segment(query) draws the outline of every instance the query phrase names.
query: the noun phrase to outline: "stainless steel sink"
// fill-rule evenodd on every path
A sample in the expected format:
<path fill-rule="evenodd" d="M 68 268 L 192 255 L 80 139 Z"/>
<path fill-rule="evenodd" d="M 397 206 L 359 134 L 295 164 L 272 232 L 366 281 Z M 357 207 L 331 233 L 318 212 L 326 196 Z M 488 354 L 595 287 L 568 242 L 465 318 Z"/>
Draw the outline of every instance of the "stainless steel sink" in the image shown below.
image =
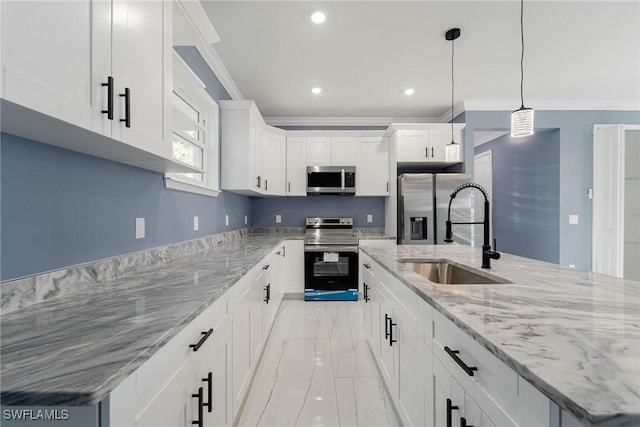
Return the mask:
<path fill-rule="evenodd" d="M 454 285 L 465 284 L 507 284 L 511 282 L 497 276 L 481 271 L 475 271 L 467 267 L 459 265 L 446 261 L 423 260 L 415 259 L 403 259 L 399 261 L 419 274 L 431 281 L 440 284 L 450 284 Z"/>

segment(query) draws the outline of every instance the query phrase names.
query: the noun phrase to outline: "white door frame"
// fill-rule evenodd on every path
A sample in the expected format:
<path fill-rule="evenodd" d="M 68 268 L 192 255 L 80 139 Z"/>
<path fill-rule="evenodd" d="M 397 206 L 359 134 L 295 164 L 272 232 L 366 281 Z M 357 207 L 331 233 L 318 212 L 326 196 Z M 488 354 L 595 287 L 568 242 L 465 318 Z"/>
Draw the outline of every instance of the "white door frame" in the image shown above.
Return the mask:
<path fill-rule="evenodd" d="M 640 125 L 610 124 L 594 124 L 593 129 L 593 187 L 594 191 L 592 207 L 592 271 L 622 277 L 624 265 L 624 186 L 625 132 L 631 130 L 640 130 Z M 609 154 L 608 160 L 614 164 L 605 164 L 607 160 L 607 149 L 597 145 L 598 131 L 603 129 L 615 130 L 618 134 L 613 147 L 608 147 L 617 151 Z M 605 228 L 611 231 L 602 238 L 598 237 Z M 607 205 L 602 205 L 603 199 L 602 194 L 609 198 Z M 610 250 L 602 253 L 602 245 L 611 246 Z M 611 176 L 611 172 L 616 175 Z"/>

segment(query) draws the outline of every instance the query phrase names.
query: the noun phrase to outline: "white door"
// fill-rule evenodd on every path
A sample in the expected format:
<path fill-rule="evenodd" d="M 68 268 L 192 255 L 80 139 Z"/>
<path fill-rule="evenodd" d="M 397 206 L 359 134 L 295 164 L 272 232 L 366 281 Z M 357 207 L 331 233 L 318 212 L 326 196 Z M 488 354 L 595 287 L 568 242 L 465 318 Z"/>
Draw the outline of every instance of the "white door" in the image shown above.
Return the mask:
<path fill-rule="evenodd" d="M 357 138 L 351 137 L 331 137 L 331 166 L 352 166 L 356 165 L 356 150 Z"/>
<path fill-rule="evenodd" d="M 473 181 L 483 187 L 487 192 L 490 203 L 490 218 L 492 218 L 492 213 L 494 202 L 492 195 L 492 151 L 490 150 L 474 156 L 474 176 Z M 474 199 L 474 204 L 473 221 L 483 221 L 484 217 L 484 199 L 479 192 L 474 192 L 472 196 Z M 472 238 L 472 244 L 477 247 L 481 247 L 483 243 L 483 227 L 476 224 Z M 493 245 L 493 229 L 490 229 L 490 241 Z M 495 222 L 490 219 L 490 223 L 492 226 Z"/>
<path fill-rule="evenodd" d="M 170 157 L 171 130 L 169 120 L 171 116 L 172 71 L 172 2 L 162 1 L 128 0 L 113 0 L 113 40 L 112 63 L 115 82 L 115 111 L 113 135 L 117 139 L 161 156 Z M 129 118 L 129 127 L 122 121 Z"/>
<path fill-rule="evenodd" d="M 286 195 L 291 196 L 306 196 L 306 181 L 307 177 L 306 172 L 306 137 L 287 137 L 286 156 L 287 182 Z"/>
<path fill-rule="evenodd" d="M 381 196 L 385 196 L 389 194 L 389 141 L 387 137 L 362 137 L 358 142 L 356 184 L 356 195 Z"/>
<path fill-rule="evenodd" d="M 624 170 L 624 125 L 594 125 L 593 154 L 593 206 L 592 269 L 596 272 L 619 277 L 623 276 L 623 240 L 624 232 L 623 228 L 624 200 L 623 194 Z"/>
<path fill-rule="evenodd" d="M 0 94 L 3 98 L 31 109 L 90 130 L 111 136 L 111 121 L 100 111 L 107 108 L 107 88 L 100 84 L 106 83 L 111 70 L 111 8 L 107 1 L 1 1 L 0 5 L 1 11 L 1 30 L 2 74 Z"/>
<path fill-rule="evenodd" d="M 264 130 L 262 145 L 262 167 L 264 175 L 264 189 L 267 194 L 276 195 L 285 195 L 285 168 L 286 158 L 285 136 L 269 132 Z"/>
<path fill-rule="evenodd" d="M 431 153 L 429 147 L 429 134 L 427 130 L 399 130 L 396 132 L 397 146 L 397 162 L 428 162 L 431 158 Z"/>

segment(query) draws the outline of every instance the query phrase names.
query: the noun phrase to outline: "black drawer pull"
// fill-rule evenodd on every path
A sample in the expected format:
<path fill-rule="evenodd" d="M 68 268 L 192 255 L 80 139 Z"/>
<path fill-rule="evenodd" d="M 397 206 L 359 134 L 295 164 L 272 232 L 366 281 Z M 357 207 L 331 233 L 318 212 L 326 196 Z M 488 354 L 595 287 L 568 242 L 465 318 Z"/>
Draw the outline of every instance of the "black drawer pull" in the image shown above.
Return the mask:
<path fill-rule="evenodd" d="M 199 386 L 198 393 L 196 394 L 192 394 L 193 399 L 194 398 L 198 398 L 198 420 L 194 420 L 192 421 L 192 425 L 198 425 L 199 427 L 203 427 L 203 408 L 204 404 L 203 399 L 203 388 Z"/>
<path fill-rule="evenodd" d="M 114 80 L 112 76 L 108 76 L 107 83 L 100 84 L 104 87 L 107 86 L 107 109 L 100 112 L 107 114 L 108 120 L 113 120 L 113 114 L 114 110 L 113 106 L 114 96 Z"/>
<path fill-rule="evenodd" d="M 268 285 L 264 287 L 264 289 L 265 293 L 264 302 L 268 304 L 270 300 L 270 282 Z"/>
<path fill-rule="evenodd" d="M 366 304 L 370 299 L 368 291 L 369 290 L 369 286 L 365 283 L 363 283 L 364 289 L 364 300 Z"/>
<path fill-rule="evenodd" d="M 457 405 L 453 405 L 451 399 L 446 399 L 446 426 L 448 427 L 452 427 L 452 411 L 454 410 L 458 410 L 459 408 Z"/>
<path fill-rule="evenodd" d="M 368 269 L 370 269 L 370 265 L 365 263 L 366 264 L 363 264 L 364 267 Z"/>
<path fill-rule="evenodd" d="M 385 312 L 385 339 L 388 339 L 390 335 L 389 330 L 389 322 L 391 319 Z"/>
<path fill-rule="evenodd" d="M 460 422 L 460 427 L 474 427 L 473 425 L 467 424 L 465 417 L 461 417 Z"/>
<path fill-rule="evenodd" d="M 196 344 L 190 344 L 189 348 L 193 348 L 193 351 L 198 351 L 200 348 L 208 338 L 212 335 L 213 331 L 213 329 L 212 328 L 207 331 L 202 333 L 203 336 L 201 338 Z"/>
<path fill-rule="evenodd" d="M 389 345 L 393 347 L 393 343 L 397 342 L 397 340 L 393 338 L 393 327 L 397 326 L 397 323 L 392 322 L 392 320 L 390 317 L 389 326 Z"/>
<path fill-rule="evenodd" d="M 125 127 L 130 128 L 131 126 L 130 102 L 130 89 L 125 87 L 125 91 L 122 95 L 121 93 L 120 96 L 125 98 L 125 117 L 124 119 L 120 119 L 120 122 L 125 122 Z"/>
<path fill-rule="evenodd" d="M 208 412 L 211 413 L 213 409 L 212 407 L 213 389 L 212 391 L 213 377 L 213 373 L 209 372 L 207 377 L 202 379 L 203 382 L 207 382 L 207 387 L 208 401 L 205 403 L 203 403 L 203 406 L 207 406 Z"/>
<path fill-rule="evenodd" d="M 269 269 L 270 265 L 266 265 L 261 268 L 264 270 L 265 270 Z"/>
<path fill-rule="evenodd" d="M 457 355 L 460 352 L 457 350 L 452 350 L 447 346 L 444 347 L 445 350 L 464 371 L 470 376 L 474 376 L 474 371 L 476 371 L 479 369 L 476 367 L 471 367 L 465 364 Z"/>

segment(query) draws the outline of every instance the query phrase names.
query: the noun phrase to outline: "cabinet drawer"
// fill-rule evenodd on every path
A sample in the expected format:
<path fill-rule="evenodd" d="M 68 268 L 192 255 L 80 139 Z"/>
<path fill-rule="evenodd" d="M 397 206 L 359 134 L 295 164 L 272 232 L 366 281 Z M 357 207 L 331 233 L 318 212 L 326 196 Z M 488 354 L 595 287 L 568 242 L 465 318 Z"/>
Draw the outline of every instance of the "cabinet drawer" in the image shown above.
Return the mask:
<path fill-rule="evenodd" d="M 434 331 L 433 351 L 436 355 L 483 409 L 488 402 L 493 401 L 511 417 L 517 420 L 518 412 L 518 375 L 510 368 L 472 338 L 437 311 L 433 309 Z M 473 375 L 464 371 L 462 364 L 477 369 L 472 371 Z M 451 354 L 452 350 L 459 353 Z M 446 346 L 450 351 L 445 350 Z"/>
<path fill-rule="evenodd" d="M 138 407 L 142 407 L 146 405 L 157 391 L 189 360 L 194 357 L 195 353 L 189 346 L 197 343 L 203 337 L 202 333 L 217 327 L 227 316 L 227 296 L 222 296 L 189 324 L 136 371 L 136 384 Z"/>

